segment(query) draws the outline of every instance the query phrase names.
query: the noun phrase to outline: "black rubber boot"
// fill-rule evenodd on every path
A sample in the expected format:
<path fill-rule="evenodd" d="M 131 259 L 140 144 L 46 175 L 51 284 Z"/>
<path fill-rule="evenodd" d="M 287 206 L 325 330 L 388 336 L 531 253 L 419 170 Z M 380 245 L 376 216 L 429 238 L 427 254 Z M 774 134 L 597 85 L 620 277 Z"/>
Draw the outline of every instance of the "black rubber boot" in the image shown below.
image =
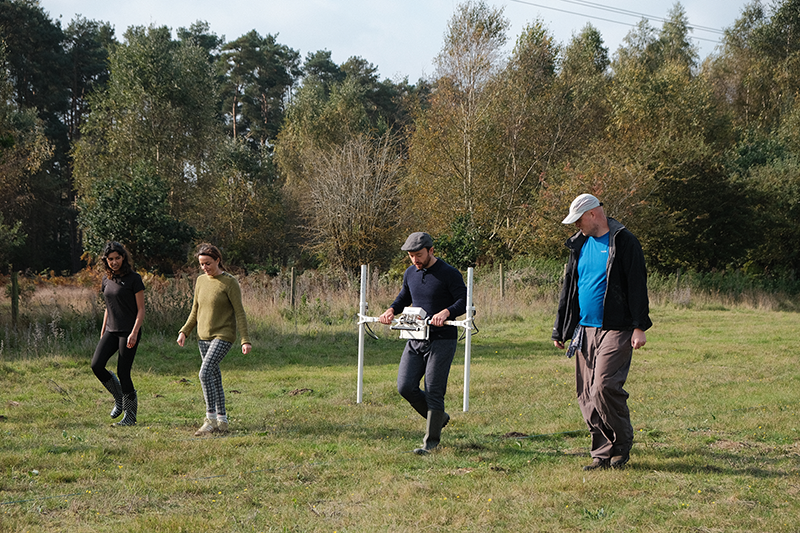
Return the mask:
<path fill-rule="evenodd" d="M 422 402 L 412 403 L 410 404 L 422 417 L 427 419 L 428 415 L 427 402 L 423 401 Z M 442 425 L 442 428 L 446 427 L 450 420 L 450 416 L 445 412 L 444 417 L 444 421 Z"/>
<path fill-rule="evenodd" d="M 427 419 L 428 407 L 427 402 L 424 400 L 410 404 L 422 417 Z"/>
<path fill-rule="evenodd" d="M 123 407 L 125 415 L 122 420 L 113 425 L 120 426 L 131 426 L 135 425 L 137 420 L 138 402 L 137 392 L 133 391 L 132 393 L 123 395 Z"/>
<path fill-rule="evenodd" d="M 115 400 L 115 404 L 110 414 L 111 418 L 118 418 L 123 412 L 123 395 L 120 382 L 117 376 L 112 372 L 110 372 L 112 378 L 101 384 L 112 394 Z"/>
<path fill-rule="evenodd" d="M 429 410 L 427 414 L 427 419 L 426 434 L 423 440 L 423 446 L 414 450 L 414 454 L 425 455 L 429 453 L 439 445 L 441 436 L 441 431 L 444 425 L 450 419 L 444 411 L 439 411 Z"/>

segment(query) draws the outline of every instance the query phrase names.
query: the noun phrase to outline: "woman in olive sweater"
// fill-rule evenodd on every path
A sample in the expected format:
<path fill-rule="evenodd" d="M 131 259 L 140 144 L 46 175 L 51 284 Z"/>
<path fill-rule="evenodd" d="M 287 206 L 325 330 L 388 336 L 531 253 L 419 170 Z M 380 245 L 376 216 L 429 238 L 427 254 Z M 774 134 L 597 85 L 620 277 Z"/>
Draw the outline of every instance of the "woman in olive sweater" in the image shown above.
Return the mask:
<path fill-rule="evenodd" d="M 236 340 L 238 330 L 243 354 L 247 354 L 251 351 L 246 318 L 242 303 L 240 286 L 235 278 L 224 270 L 221 254 L 218 248 L 210 244 L 204 243 L 199 246 L 195 254 L 204 273 L 197 278 L 191 314 L 178 334 L 177 343 L 183 347 L 187 336 L 196 326 L 202 363 L 199 375 L 206 405 L 206 417 L 203 424 L 194 436 L 203 436 L 218 432 L 226 432 L 229 426 L 226 411 L 221 373 L 219 365 Z"/>

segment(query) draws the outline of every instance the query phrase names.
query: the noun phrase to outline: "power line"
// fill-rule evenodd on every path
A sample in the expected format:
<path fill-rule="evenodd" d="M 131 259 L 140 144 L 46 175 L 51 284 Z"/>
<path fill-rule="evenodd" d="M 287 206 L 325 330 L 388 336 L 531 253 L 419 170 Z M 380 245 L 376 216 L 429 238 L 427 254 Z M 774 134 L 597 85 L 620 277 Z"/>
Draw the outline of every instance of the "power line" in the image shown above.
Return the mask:
<path fill-rule="evenodd" d="M 594 20 L 598 20 L 632 27 L 637 25 L 626 22 L 586 14 L 534 3 L 524 0 L 509 0 L 517 3 L 541 8 L 584 17 Z M 718 40 L 692 36 L 692 39 L 719 44 Z M 619 14 L 624 14 L 630 16 L 640 16 L 644 19 L 649 17 L 646 15 L 633 12 L 627 13 L 616 12 Z M 701 26 L 696 28 L 705 31 L 712 31 L 724 34 L 721 30 L 713 29 L 703 29 Z M 668 20 L 660 17 L 652 17 L 661 22 Z M 580 4 L 577 0 L 563 0 L 563 1 Z M 612 8 L 608 8 L 604 10 L 614 12 Z M 593 7 L 585 4 L 583 4 L 586 7 Z M 689 26 L 694 29 L 694 26 Z M 598 7 L 597 9 L 602 9 Z"/>
<path fill-rule="evenodd" d="M 567 3 L 571 3 L 588 7 L 595 9 L 612 12 L 625 15 L 638 17 L 661 22 L 665 22 L 669 19 L 662 17 L 656 16 L 606 5 L 586 0 L 561 0 Z M 724 31 L 717 28 L 690 24 L 691 29 L 724 35 Z"/>

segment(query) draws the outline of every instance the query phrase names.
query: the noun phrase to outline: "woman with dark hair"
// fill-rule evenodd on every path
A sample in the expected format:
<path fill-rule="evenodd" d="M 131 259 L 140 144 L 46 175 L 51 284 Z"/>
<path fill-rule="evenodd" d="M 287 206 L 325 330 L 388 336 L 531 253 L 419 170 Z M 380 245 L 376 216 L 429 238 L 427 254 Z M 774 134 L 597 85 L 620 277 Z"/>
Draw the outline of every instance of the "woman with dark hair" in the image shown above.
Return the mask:
<path fill-rule="evenodd" d="M 130 255 L 123 245 L 117 242 L 108 242 L 101 257 L 105 272 L 102 284 L 102 291 L 106 304 L 100 340 L 91 362 L 91 367 L 96 377 L 113 396 L 116 402 L 110 416 L 115 419 L 124 413 L 123 419 L 114 425 L 120 426 L 131 426 L 136 424 L 138 405 L 138 397 L 131 378 L 131 370 L 141 335 L 141 329 L 145 314 L 144 293 L 145 288 L 141 276 L 132 270 L 132 263 Z M 108 361 L 118 351 L 117 376 L 105 368 Z"/>
<path fill-rule="evenodd" d="M 251 350 L 245 313 L 243 308 L 240 287 L 237 280 L 225 270 L 219 249 L 211 244 L 204 243 L 198 246 L 196 256 L 204 273 L 197 278 L 191 313 L 185 324 L 181 329 L 176 342 L 183 348 L 188 334 L 197 326 L 199 348 L 202 361 L 199 377 L 206 405 L 206 416 L 203 424 L 194 436 L 205 436 L 217 432 L 228 432 L 228 422 L 221 373 L 219 365 L 237 338 L 237 330 L 241 341 L 242 353 L 246 355 Z"/>

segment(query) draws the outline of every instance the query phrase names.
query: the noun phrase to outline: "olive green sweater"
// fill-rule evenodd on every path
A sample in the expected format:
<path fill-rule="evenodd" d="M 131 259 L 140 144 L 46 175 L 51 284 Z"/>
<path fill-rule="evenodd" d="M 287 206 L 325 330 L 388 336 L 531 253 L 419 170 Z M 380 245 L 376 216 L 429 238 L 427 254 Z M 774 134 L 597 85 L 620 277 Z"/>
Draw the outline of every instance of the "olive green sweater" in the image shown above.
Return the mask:
<path fill-rule="evenodd" d="M 240 286 L 235 278 L 225 271 L 221 274 L 214 277 L 203 274 L 198 277 L 196 283 L 191 313 L 185 324 L 180 331 L 187 337 L 196 326 L 199 340 L 211 340 L 217 338 L 234 344 L 238 327 L 241 344 L 250 344 L 246 318 L 242 303 Z"/>

